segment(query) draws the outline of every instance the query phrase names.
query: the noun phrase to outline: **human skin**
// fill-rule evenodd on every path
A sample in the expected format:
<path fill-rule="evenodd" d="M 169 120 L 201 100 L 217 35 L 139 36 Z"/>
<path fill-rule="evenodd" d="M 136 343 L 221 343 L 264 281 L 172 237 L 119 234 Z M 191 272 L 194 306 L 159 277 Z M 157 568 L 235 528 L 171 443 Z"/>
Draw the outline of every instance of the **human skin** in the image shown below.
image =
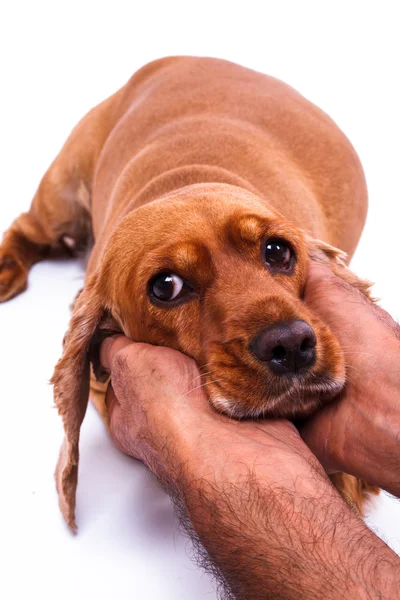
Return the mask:
<path fill-rule="evenodd" d="M 121 450 L 143 461 L 156 475 L 174 500 L 185 523 L 207 551 L 212 569 L 223 583 L 227 598 L 252 600 L 270 598 L 279 599 L 400 598 L 400 559 L 373 534 L 342 500 L 327 478 L 325 470 L 301 438 L 296 428 L 286 420 L 273 420 L 237 422 L 215 412 L 211 407 L 201 386 L 200 375 L 195 362 L 171 349 L 137 344 L 119 336 L 105 341 L 102 348 L 102 363 L 111 371 L 112 383 L 108 396 L 112 436 Z M 341 405 L 319 422 L 317 416 L 304 428 L 302 433 L 329 470 L 336 470 L 342 450 L 339 424 L 334 420 L 343 418 Z M 385 356 L 398 351 L 395 325 L 367 303 L 369 318 L 369 332 L 381 340 L 380 325 L 386 323 Z M 377 389 L 382 394 L 386 388 L 377 381 L 373 391 L 370 379 L 362 394 L 352 377 L 358 395 L 350 402 L 347 394 L 338 402 L 351 404 L 351 411 L 357 411 L 357 397 L 367 408 L 366 391 L 372 399 Z M 384 470 L 379 463 L 375 464 L 375 483 L 394 491 L 398 461 L 393 461 L 392 473 L 387 477 L 387 456 Z M 351 293 L 334 279 L 328 283 L 324 269 L 318 266 L 312 277 L 316 286 L 334 285 L 347 296 Z M 378 409 L 370 409 L 360 424 L 360 429 L 366 424 L 373 433 Z M 395 451 L 391 427 L 386 438 L 381 427 L 377 429 L 386 450 Z M 326 298 L 307 292 L 307 302 L 326 305 Z M 351 462 L 356 465 L 361 454 L 351 450 Z M 362 360 L 357 353 L 347 355 L 350 362 Z M 355 437 L 354 448 L 362 437 L 359 431 Z M 383 454 L 373 449 L 372 459 Z M 379 406 L 384 406 L 386 401 L 383 394 Z M 363 461 L 359 460 L 358 468 L 364 470 Z M 370 438 L 365 448 L 372 446 Z M 386 380 L 393 383 L 389 373 Z"/>
<path fill-rule="evenodd" d="M 400 495 L 400 327 L 384 310 L 370 301 L 351 285 L 334 275 L 328 266 L 314 261 L 310 266 L 305 295 L 305 301 L 334 331 L 345 353 L 347 369 L 347 384 L 339 399 L 327 406 L 300 428 L 300 434 L 328 472 L 347 472 L 380 487 L 399 497 Z"/>

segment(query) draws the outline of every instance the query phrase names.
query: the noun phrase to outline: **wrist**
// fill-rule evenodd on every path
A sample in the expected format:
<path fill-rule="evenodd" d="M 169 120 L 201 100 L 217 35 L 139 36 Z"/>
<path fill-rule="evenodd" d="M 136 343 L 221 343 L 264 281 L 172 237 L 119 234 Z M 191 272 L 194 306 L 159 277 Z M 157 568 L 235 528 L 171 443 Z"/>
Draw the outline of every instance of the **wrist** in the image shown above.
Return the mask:
<path fill-rule="evenodd" d="M 147 427 L 152 441 L 152 445 L 159 458 L 164 464 L 164 470 L 170 483 L 178 487 L 184 478 L 194 479 L 200 477 L 202 473 L 210 455 L 218 456 L 215 448 L 215 442 L 218 437 L 218 430 L 214 431 L 214 422 L 222 417 L 213 411 L 205 398 L 197 398 L 192 395 L 188 397 L 174 397 L 174 401 L 167 401 L 151 403 L 153 408 L 148 409 Z"/>

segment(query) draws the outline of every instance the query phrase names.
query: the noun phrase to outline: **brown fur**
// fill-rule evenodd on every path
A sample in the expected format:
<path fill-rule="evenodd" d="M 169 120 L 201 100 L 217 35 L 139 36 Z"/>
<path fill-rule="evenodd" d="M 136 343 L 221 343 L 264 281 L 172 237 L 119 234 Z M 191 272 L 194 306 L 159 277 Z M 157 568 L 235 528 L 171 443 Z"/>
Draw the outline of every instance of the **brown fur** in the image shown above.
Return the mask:
<path fill-rule="evenodd" d="M 66 435 L 56 474 L 61 508 L 68 523 L 74 528 L 75 493 L 77 482 L 79 432 L 88 401 L 90 360 L 95 362 L 100 330 L 121 331 L 134 340 L 174 347 L 194 357 L 203 371 L 208 393 L 215 407 L 235 416 L 279 415 L 289 417 L 306 416 L 335 395 L 346 381 L 343 352 L 329 328 L 302 302 L 309 256 L 329 260 L 337 273 L 367 294 L 367 287 L 346 268 L 347 257 L 353 255 L 367 212 L 367 194 L 362 167 L 350 143 L 330 118 L 284 83 L 225 61 L 185 57 L 158 60 L 144 67 L 118 92 L 90 112 L 76 127 L 40 184 L 29 212 L 17 218 L 5 235 L 0 250 L 0 300 L 6 300 L 26 289 L 28 269 L 52 248 L 82 248 L 93 231 L 95 244 L 90 260 L 85 288 L 77 299 L 62 355 L 53 377 L 56 404 L 63 419 Z M 275 376 L 249 352 L 249 341 L 268 324 L 287 319 L 303 319 L 313 327 L 317 337 L 317 359 L 308 377 L 291 387 Z M 151 277 L 159 271 L 175 271 L 195 285 L 196 293 L 191 301 L 172 308 L 162 308 L 149 301 L 147 286 Z M 270 275 L 260 256 L 261 243 L 271 236 L 285 238 L 296 252 L 297 260 L 293 275 Z M 367 487 L 348 475 L 336 475 L 333 480 L 343 495 L 361 508 Z M 96 404 L 105 419 L 104 384 L 97 384 Z"/>

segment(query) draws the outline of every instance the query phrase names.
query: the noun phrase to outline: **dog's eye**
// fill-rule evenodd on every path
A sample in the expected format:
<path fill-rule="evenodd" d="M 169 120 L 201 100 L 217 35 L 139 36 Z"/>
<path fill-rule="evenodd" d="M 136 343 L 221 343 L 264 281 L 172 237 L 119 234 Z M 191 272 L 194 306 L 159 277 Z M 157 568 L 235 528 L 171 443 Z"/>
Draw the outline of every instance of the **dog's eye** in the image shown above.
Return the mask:
<path fill-rule="evenodd" d="M 183 279 L 177 275 L 173 274 L 164 273 L 157 276 L 152 281 L 150 285 L 150 292 L 152 296 L 161 301 L 166 302 L 176 299 L 183 289 L 184 285 Z"/>
<path fill-rule="evenodd" d="M 268 267 L 275 271 L 280 270 L 288 271 L 293 266 L 294 254 L 288 243 L 280 239 L 270 239 L 265 243 L 264 250 L 264 255 L 265 261 Z"/>

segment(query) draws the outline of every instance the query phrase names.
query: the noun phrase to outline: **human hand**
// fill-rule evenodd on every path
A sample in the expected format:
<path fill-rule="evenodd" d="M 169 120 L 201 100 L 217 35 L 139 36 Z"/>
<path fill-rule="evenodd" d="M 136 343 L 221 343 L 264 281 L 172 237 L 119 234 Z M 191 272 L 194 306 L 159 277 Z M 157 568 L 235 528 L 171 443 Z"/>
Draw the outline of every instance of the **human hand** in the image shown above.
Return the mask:
<path fill-rule="evenodd" d="M 111 434 L 116 444 L 123 452 L 140 459 L 165 483 L 178 483 L 184 471 L 188 477 L 209 477 L 220 482 L 233 477 L 239 478 L 251 470 L 256 474 L 259 467 L 263 469 L 263 476 L 270 476 L 270 483 L 290 488 L 300 484 L 306 485 L 311 475 L 325 476 L 322 468 L 302 440 L 294 426 L 286 420 L 275 420 L 252 422 L 238 422 L 216 412 L 208 402 L 197 365 L 192 359 L 172 349 L 135 343 L 122 336 L 107 338 L 101 347 L 101 360 L 104 367 L 111 371 L 112 383 L 107 394 Z M 303 473 L 304 480 L 298 478 Z"/>
<path fill-rule="evenodd" d="M 183 524 L 197 543 L 199 539 L 209 554 L 199 556 L 202 567 L 208 566 L 214 576 L 218 576 L 231 598 L 265 598 L 266 590 L 271 597 L 284 597 L 290 600 L 313 597 L 335 600 L 345 597 L 362 598 L 398 598 L 398 559 L 386 545 L 372 534 L 362 522 L 344 503 L 326 477 L 325 471 L 302 440 L 294 426 L 286 420 L 235 421 L 217 413 L 208 402 L 197 367 L 193 360 L 171 349 L 134 343 L 121 336 L 106 339 L 101 348 L 101 362 L 111 373 L 112 385 L 107 398 L 112 436 L 121 450 L 142 460 L 156 474 L 172 497 Z M 375 564 L 383 565 L 377 574 Z"/>
<path fill-rule="evenodd" d="M 399 496 L 400 486 L 400 328 L 385 311 L 365 298 L 358 290 L 335 275 L 327 265 L 314 261 L 310 265 L 305 301 L 331 328 L 339 340 L 345 355 L 347 378 L 346 388 L 338 400 L 327 406 L 307 421 L 301 428 L 302 437 L 329 472 L 343 471 L 362 478 Z"/>

